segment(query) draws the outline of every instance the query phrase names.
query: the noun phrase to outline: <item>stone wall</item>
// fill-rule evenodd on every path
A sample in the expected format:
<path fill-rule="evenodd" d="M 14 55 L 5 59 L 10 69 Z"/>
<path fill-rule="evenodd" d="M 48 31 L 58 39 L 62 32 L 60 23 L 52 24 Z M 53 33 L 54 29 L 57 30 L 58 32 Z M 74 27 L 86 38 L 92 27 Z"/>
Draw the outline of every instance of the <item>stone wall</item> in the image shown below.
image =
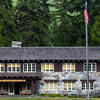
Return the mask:
<path fill-rule="evenodd" d="M 47 93 L 47 92 L 45 92 L 45 88 L 44 87 L 45 81 L 43 80 L 58 80 L 58 91 L 56 93 L 64 94 L 62 93 L 65 92 L 69 94 L 85 95 L 87 94 L 87 91 L 83 90 L 82 89 L 82 84 L 81 80 L 86 80 L 87 78 L 87 73 L 85 72 L 44 72 L 43 74 L 43 78 L 39 83 L 39 92 L 41 93 Z M 89 75 L 89 80 L 94 80 L 94 90 L 89 93 L 95 93 L 93 94 L 98 93 L 100 93 L 100 72 L 90 72 Z M 76 80 L 76 90 L 72 91 L 71 91 L 67 92 L 69 91 L 64 91 L 63 88 L 63 81 L 61 80 Z M 48 93 L 52 93 L 53 92 L 49 92 Z"/>

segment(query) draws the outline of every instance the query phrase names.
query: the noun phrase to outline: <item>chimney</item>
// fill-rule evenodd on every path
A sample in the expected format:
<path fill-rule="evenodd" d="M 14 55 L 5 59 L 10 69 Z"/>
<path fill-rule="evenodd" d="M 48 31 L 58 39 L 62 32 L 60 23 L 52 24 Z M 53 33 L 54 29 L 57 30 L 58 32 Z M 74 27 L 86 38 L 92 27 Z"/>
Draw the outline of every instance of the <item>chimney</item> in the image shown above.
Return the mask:
<path fill-rule="evenodd" d="M 12 41 L 12 47 L 21 47 L 22 42 L 16 41 Z"/>

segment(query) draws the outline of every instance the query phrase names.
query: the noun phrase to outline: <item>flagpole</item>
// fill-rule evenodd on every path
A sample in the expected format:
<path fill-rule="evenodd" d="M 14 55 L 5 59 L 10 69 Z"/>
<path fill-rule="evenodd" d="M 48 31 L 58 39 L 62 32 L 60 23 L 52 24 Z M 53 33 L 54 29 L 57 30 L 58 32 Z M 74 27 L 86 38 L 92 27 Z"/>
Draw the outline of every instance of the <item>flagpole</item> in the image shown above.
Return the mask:
<path fill-rule="evenodd" d="M 86 60 L 87 72 L 87 99 L 89 100 L 90 99 L 89 88 L 89 76 L 88 63 L 89 62 L 88 57 L 88 23 L 86 21 Z M 86 7 L 87 5 L 87 0 L 86 2 Z"/>
<path fill-rule="evenodd" d="M 87 99 L 89 100 L 90 96 L 89 91 L 89 76 L 88 63 L 88 26 L 86 22 L 86 60 L 87 72 Z"/>

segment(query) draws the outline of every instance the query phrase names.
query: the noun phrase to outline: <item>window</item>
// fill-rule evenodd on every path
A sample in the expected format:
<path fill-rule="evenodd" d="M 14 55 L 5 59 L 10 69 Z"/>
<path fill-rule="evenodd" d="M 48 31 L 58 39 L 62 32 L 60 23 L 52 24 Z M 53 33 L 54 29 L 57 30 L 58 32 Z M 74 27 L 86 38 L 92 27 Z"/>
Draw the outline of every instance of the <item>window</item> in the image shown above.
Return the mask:
<path fill-rule="evenodd" d="M 63 69 L 62 67 L 63 71 L 68 72 L 75 72 L 75 63 L 65 63 L 62 65 Z"/>
<path fill-rule="evenodd" d="M 30 82 L 26 82 L 22 84 L 21 85 L 21 92 L 23 91 L 26 92 L 24 91 L 29 91 L 30 92 L 31 90 L 31 86 Z"/>
<path fill-rule="evenodd" d="M 27 63 L 23 64 L 23 66 L 24 70 L 23 68 L 24 72 L 36 72 L 36 64 L 32 63 Z"/>
<path fill-rule="evenodd" d="M 58 91 L 58 86 L 57 82 L 45 82 L 45 91 L 56 91 L 54 92 Z"/>
<path fill-rule="evenodd" d="M 91 72 L 96 72 L 96 63 L 89 63 L 88 66 L 88 71 Z M 87 71 L 87 67 L 85 63 L 83 66 L 84 66 L 84 71 Z"/>
<path fill-rule="evenodd" d="M 31 89 L 30 83 L 28 81 L 26 84 L 27 89 L 26 90 L 30 91 Z"/>
<path fill-rule="evenodd" d="M 18 63 L 12 63 L 14 64 L 9 63 L 11 64 L 7 64 L 8 70 L 8 72 L 20 72 L 20 64 Z"/>
<path fill-rule="evenodd" d="M 64 82 L 64 90 L 68 90 L 66 91 L 71 90 L 75 90 L 75 82 Z"/>
<path fill-rule="evenodd" d="M 1 63 L 3 64 L 0 64 L 0 72 L 4 72 L 5 70 L 5 64 Z"/>
<path fill-rule="evenodd" d="M 87 82 L 82 82 L 82 90 L 87 90 Z M 94 85 L 93 82 L 89 82 L 89 90 L 93 90 L 94 89 Z"/>
<path fill-rule="evenodd" d="M 7 91 L 7 83 L 0 83 L 0 91 Z"/>
<path fill-rule="evenodd" d="M 54 64 L 50 63 L 45 63 L 41 64 L 42 73 L 43 72 L 53 72 L 54 70 Z"/>

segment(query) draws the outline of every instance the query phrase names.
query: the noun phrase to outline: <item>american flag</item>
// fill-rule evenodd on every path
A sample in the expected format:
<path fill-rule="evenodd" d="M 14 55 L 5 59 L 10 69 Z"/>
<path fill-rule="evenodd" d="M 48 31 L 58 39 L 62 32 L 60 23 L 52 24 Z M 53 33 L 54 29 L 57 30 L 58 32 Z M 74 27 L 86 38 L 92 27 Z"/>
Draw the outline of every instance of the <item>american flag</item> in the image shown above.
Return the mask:
<path fill-rule="evenodd" d="M 85 22 L 88 24 L 88 17 L 87 6 L 87 2 L 85 2 L 84 14 L 85 18 Z"/>

